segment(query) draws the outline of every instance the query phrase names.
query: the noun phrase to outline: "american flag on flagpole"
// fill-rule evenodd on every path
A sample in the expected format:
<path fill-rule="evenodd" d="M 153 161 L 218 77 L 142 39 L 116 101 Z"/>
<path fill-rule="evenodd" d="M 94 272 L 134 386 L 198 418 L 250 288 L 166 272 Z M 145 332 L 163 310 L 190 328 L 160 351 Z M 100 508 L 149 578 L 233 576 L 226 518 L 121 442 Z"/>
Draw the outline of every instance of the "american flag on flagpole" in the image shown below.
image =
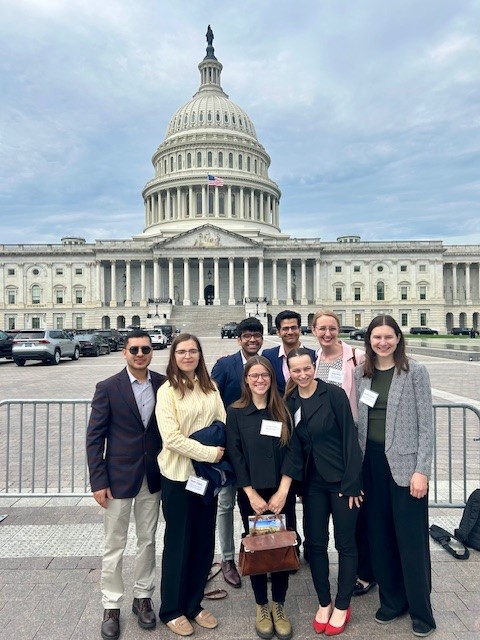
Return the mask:
<path fill-rule="evenodd" d="M 221 178 L 217 177 L 213 175 L 208 175 L 207 184 L 210 186 L 220 187 L 224 186 L 224 180 Z"/>

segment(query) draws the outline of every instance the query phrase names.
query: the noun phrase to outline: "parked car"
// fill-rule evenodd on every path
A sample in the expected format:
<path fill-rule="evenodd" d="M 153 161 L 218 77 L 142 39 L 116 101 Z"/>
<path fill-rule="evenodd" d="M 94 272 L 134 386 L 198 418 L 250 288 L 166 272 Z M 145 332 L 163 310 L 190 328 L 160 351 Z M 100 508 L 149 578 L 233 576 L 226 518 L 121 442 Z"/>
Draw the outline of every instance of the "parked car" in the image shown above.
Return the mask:
<path fill-rule="evenodd" d="M 93 333 L 91 334 L 82 334 L 75 336 L 80 345 L 80 351 L 82 356 L 95 356 L 97 357 L 102 354 L 109 354 L 111 351 L 110 345 L 108 339 L 98 334 Z"/>
<path fill-rule="evenodd" d="M 357 340 L 364 340 L 367 329 L 368 328 L 361 328 L 350 331 L 349 336 L 350 339 Z"/>
<path fill-rule="evenodd" d="M 471 330 L 470 328 L 462 327 L 455 327 L 457 328 L 452 328 L 450 332 L 451 335 L 465 335 L 469 336 L 471 334 Z M 479 332 L 475 330 L 475 334 L 479 336 Z"/>
<path fill-rule="evenodd" d="M 234 322 L 230 322 L 232 323 L 227 323 L 222 326 L 221 331 L 221 337 L 222 339 L 226 337 L 229 338 L 233 338 L 237 337 L 237 329 L 238 323 Z"/>
<path fill-rule="evenodd" d="M 162 330 L 157 329 L 157 330 L 150 331 L 148 332 L 150 336 L 152 343 L 153 349 L 163 349 L 167 348 L 167 339 L 165 335 Z"/>
<path fill-rule="evenodd" d="M 5 358 L 12 359 L 13 336 L 10 335 L 3 331 L 0 331 L 0 358 Z"/>
<path fill-rule="evenodd" d="M 111 351 L 117 351 L 123 348 L 124 339 L 117 329 L 99 329 L 92 332 L 99 335 L 107 339 L 110 345 Z"/>
<path fill-rule="evenodd" d="M 270 328 L 269 333 L 269 335 L 277 335 L 277 329 L 275 325 L 274 325 Z"/>
<path fill-rule="evenodd" d="M 170 345 L 175 337 L 176 334 L 180 333 L 180 331 L 175 325 L 169 324 L 159 326 L 155 326 L 154 329 L 161 329 L 167 340 L 167 345 Z"/>
<path fill-rule="evenodd" d="M 310 326 L 308 325 L 302 325 L 301 328 L 301 333 L 302 335 L 311 334 L 312 332 L 312 330 Z"/>
<path fill-rule="evenodd" d="M 61 357 L 69 357 L 73 360 L 78 360 L 80 356 L 80 345 L 76 338 L 71 338 L 62 330 L 49 330 L 37 329 L 21 331 L 16 335 L 13 342 L 12 355 L 15 362 L 18 366 L 23 366 L 27 360 L 39 360 L 45 363 L 59 364 Z"/>
<path fill-rule="evenodd" d="M 357 328 L 353 326 L 347 325 L 341 325 L 339 328 L 339 333 L 342 334 L 350 334 L 350 332 L 355 331 Z"/>
<path fill-rule="evenodd" d="M 428 327 L 412 327 L 410 330 L 410 334 L 417 335 L 415 334 L 428 335 L 439 335 L 439 331 L 432 329 Z"/>

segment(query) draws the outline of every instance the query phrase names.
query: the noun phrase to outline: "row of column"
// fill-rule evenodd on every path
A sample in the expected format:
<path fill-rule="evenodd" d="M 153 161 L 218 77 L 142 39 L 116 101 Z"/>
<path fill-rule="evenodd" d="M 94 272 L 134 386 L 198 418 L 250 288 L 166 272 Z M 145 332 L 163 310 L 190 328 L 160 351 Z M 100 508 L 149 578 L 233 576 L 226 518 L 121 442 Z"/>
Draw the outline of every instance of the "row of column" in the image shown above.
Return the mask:
<path fill-rule="evenodd" d="M 183 305 L 191 305 L 190 258 L 183 258 Z M 235 305 L 236 300 L 234 291 L 235 277 L 235 265 L 233 257 L 228 257 L 228 305 Z M 199 257 L 198 262 L 198 305 L 205 305 L 204 292 L 205 288 L 204 261 L 212 259 Z M 220 305 L 220 276 L 219 257 L 213 257 L 213 266 L 214 305 Z M 125 264 L 125 306 L 132 306 L 132 292 L 131 261 L 127 260 Z M 116 260 L 111 260 L 110 265 L 111 297 L 110 306 L 116 306 L 118 297 L 117 285 Z M 285 259 L 286 278 L 287 304 L 294 304 L 291 296 L 293 280 L 292 259 Z M 265 298 L 264 258 L 254 258 L 258 265 L 258 298 Z M 307 259 L 300 259 L 301 267 L 301 304 L 307 304 Z M 278 259 L 271 259 L 272 267 L 272 304 L 278 304 Z M 250 298 L 250 260 L 247 256 L 243 261 L 243 286 L 244 298 Z M 148 297 L 158 298 L 161 285 L 161 272 L 158 260 L 153 260 L 153 295 Z M 168 258 L 168 297 L 173 301 L 175 293 L 174 272 L 174 258 Z M 140 304 L 146 304 L 146 261 L 140 261 Z M 316 260 L 314 274 L 314 291 L 315 299 L 320 299 L 320 260 Z M 102 290 L 102 264 L 96 263 L 97 292 Z"/>
<path fill-rule="evenodd" d="M 478 280 L 477 284 L 478 286 L 476 299 L 478 299 L 480 292 L 480 263 L 473 263 L 457 262 L 459 263 L 452 262 L 445 265 L 446 268 L 449 264 L 451 266 L 452 276 L 452 296 L 453 300 L 459 300 L 458 281 L 458 274 L 460 265 L 465 265 L 459 270 L 465 273 L 465 301 L 472 301 L 471 288 L 471 271 L 472 267 L 476 267 L 478 272 Z"/>
<path fill-rule="evenodd" d="M 204 185 L 201 189 L 201 212 L 197 206 L 197 196 L 200 190 L 191 186 L 187 189 L 179 187 L 170 189 L 166 189 L 145 198 L 145 218 L 147 227 L 160 222 L 188 219 L 196 217 L 206 218 L 211 217 L 217 218 L 222 217 L 265 222 L 279 227 L 279 203 L 278 198 L 271 194 L 259 190 L 233 187 L 229 185 L 223 188 Z M 224 213 L 220 214 L 220 189 L 227 190 L 222 192 L 226 200 L 224 204 Z M 211 190 L 213 194 L 213 210 L 211 210 L 208 194 Z M 233 199 L 236 195 L 238 199 L 238 204 L 234 212 Z"/>

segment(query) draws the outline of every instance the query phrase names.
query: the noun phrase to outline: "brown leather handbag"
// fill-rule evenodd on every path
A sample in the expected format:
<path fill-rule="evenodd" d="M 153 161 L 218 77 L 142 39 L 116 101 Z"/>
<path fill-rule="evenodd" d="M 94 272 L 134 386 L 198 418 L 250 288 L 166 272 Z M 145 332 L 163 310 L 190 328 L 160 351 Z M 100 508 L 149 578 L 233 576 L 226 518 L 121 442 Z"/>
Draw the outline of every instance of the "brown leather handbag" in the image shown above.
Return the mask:
<path fill-rule="evenodd" d="M 297 552 L 297 538 L 295 532 L 283 529 L 273 533 L 256 534 L 254 527 L 254 532 L 244 537 L 241 541 L 239 557 L 239 569 L 242 576 L 258 575 L 277 572 L 298 570 L 300 562 Z"/>

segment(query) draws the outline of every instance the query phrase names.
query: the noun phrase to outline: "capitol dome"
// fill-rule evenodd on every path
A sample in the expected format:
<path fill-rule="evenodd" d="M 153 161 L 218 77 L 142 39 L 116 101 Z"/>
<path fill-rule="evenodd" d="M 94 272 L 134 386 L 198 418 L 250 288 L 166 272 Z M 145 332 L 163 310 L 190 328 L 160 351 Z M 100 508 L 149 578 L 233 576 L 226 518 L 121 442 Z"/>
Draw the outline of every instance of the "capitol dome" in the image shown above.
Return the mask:
<path fill-rule="evenodd" d="M 153 155 L 152 161 L 156 176 L 147 183 L 143 191 L 145 206 L 145 228 L 140 237 L 168 237 L 196 227 L 206 222 L 250 237 L 279 236 L 279 202 L 281 193 L 277 185 L 267 176 L 271 158 L 258 140 L 254 125 L 245 111 L 231 100 L 221 87 L 222 65 L 215 56 L 212 44 L 213 34 L 209 28 L 206 55 L 198 66 L 201 78 L 200 87 L 191 100 L 180 107 L 170 119 L 164 140 Z M 216 180 L 208 184 L 208 175 Z"/>

